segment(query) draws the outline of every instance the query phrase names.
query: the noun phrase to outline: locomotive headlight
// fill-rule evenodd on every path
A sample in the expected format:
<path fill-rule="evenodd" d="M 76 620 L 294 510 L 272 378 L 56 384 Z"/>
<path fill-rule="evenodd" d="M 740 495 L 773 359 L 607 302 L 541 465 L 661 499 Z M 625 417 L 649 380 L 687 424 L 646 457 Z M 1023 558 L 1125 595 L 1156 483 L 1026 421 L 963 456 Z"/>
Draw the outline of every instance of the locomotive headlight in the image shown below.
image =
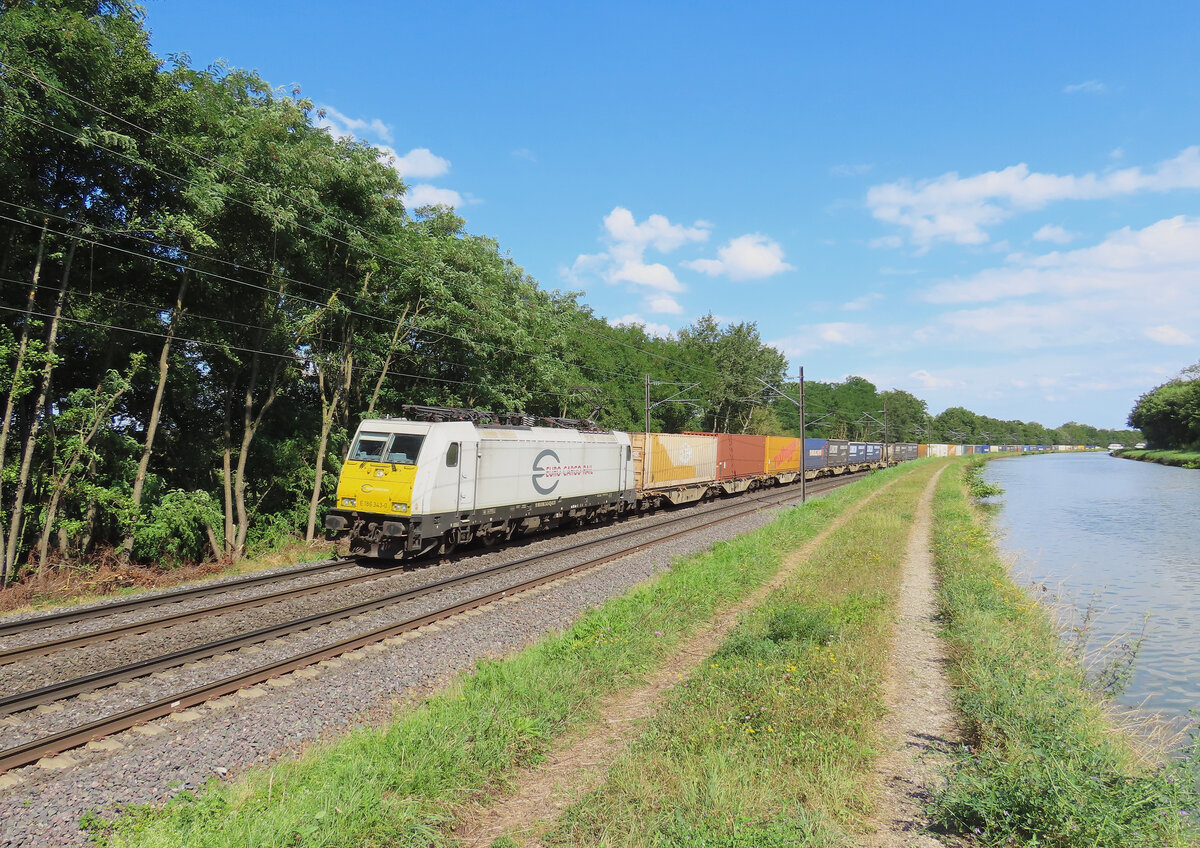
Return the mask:
<path fill-rule="evenodd" d="M 398 512 L 406 512 L 408 509 L 408 503 L 393 502 L 392 505 L 393 511 Z"/>
<path fill-rule="evenodd" d="M 342 499 L 342 505 L 346 507 L 356 507 L 356 498 L 347 497 Z"/>

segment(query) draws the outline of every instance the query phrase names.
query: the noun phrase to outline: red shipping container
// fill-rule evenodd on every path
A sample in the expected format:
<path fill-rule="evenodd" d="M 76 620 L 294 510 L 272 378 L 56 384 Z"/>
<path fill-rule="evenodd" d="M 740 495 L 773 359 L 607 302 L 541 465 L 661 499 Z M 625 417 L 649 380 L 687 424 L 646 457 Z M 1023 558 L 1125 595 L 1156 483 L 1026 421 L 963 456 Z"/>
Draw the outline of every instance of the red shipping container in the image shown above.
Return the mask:
<path fill-rule="evenodd" d="M 723 480 L 757 476 L 766 474 L 766 436 L 730 434 L 718 434 L 717 478 Z"/>

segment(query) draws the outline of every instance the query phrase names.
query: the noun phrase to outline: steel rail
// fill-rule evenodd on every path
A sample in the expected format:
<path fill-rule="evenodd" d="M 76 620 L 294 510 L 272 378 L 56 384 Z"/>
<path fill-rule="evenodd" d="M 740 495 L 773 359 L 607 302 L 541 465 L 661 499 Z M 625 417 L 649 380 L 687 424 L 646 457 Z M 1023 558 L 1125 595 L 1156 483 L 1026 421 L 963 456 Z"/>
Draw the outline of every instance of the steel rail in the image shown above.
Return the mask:
<path fill-rule="evenodd" d="M 378 570 L 373 572 L 345 577 L 329 582 L 283 590 L 268 594 L 185 611 L 165 616 L 15 648 L 0 652 L 0 665 L 10 664 L 30 656 L 50 654 L 69 647 L 75 647 L 105 641 L 112 641 L 123 635 L 143 633 L 213 616 L 269 604 L 288 599 L 397 575 L 397 570 Z"/>
<path fill-rule="evenodd" d="M 565 553 L 573 552 L 641 533 L 648 533 L 673 523 L 698 518 L 700 514 L 690 513 L 651 526 L 630 528 L 619 533 L 583 542 L 551 552 L 536 554 L 467 574 L 450 577 L 417 587 L 367 600 L 331 611 L 311 615 L 162 655 L 141 660 L 0 698 L 0 715 L 11 714 L 157 672 L 224 653 L 394 604 L 412 600 L 434 592 L 471 582 Z M 773 501 L 770 495 L 753 498 L 754 508 L 734 512 L 732 518 L 754 511 L 764 501 Z M 748 506 L 747 500 L 712 512 L 719 512 Z"/>
<path fill-rule="evenodd" d="M 164 716 L 296 670 L 506 597 L 512 596 L 699 530 L 716 523 L 722 523 L 760 510 L 765 500 L 768 506 L 777 506 L 799 498 L 797 493 L 789 492 L 783 498 L 757 497 L 753 506 L 732 513 L 700 527 L 685 528 L 575 565 L 569 566 L 480 595 L 423 615 L 412 617 L 291 657 L 137 707 L 0 752 L 0 773 L 35 762 L 45 756 L 60 753 L 90 741 Z M 517 562 L 487 569 L 491 573 L 514 567 Z M 433 592 L 439 589 L 437 583 L 413 591 Z M 580 544 L 577 549 L 615 538 L 611 537 Z M 448 579 L 439 583 L 472 582 L 461 577 Z M 529 558 L 536 559 L 555 555 L 562 551 Z M 661 528 L 661 523 L 653 528 L 640 528 L 638 532 Z M 470 577 L 478 580 L 481 572 Z"/>
<path fill-rule="evenodd" d="M 27 631 L 58 623 L 83 621 L 150 606 L 172 603 L 209 594 L 217 594 L 282 580 L 349 567 L 357 563 L 357 558 L 348 557 L 282 572 L 242 577 L 220 583 L 212 583 L 154 594 L 122 601 L 107 603 L 82 610 L 73 608 L 54 613 L 4 622 L 0 622 L 0 636 Z"/>
<path fill-rule="evenodd" d="M 387 577 L 398 573 L 389 569 L 352 576 L 312 586 L 299 587 L 196 609 L 66 637 L 54 639 L 0 651 L 0 665 L 10 664 L 29 657 L 50 654 L 68 648 L 115 640 L 123 635 L 139 634 L 206 618 L 212 616 L 265 605 L 293 598 Z M 321 568 L 331 569 L 345 567 L 354 560 L 349 559 L 333 564 L 323 564 Z M 206 592 L 185 589 L 182 594 L 200 596 Z M 273 577 L 254 578 L 253 584 L 269 582 Z M 301 576 L 312 571 L 319 573 L 320 568 L 298 572 Z M 220 584 L 222 589 L 212 594 L 224 593 L 226 584 Z M 0 715 L 4 704 L 7 699 L 0 699 Z M 568 546 L 565 550 L 572 550 L 574 546 Z M 619 538 L 619 534 L 607 538 Z"/>

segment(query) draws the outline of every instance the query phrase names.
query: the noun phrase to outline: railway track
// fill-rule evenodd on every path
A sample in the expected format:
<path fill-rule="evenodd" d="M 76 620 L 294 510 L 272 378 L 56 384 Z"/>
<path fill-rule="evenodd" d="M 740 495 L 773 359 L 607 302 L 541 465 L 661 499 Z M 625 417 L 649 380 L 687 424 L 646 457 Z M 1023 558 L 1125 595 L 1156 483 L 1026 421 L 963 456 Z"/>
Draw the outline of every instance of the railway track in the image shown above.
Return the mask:
<path fill-rule="evenodd" d="M 295 655 L 279 659 L 76 726 L 0 751 L 0 772 L 24 766 L 95 739 L 112 734 L 360 648 L 611 561 L 712 525 L 730 521 L 753 512 L 799 499 L 799 492 L 789 486 L 700 513 L 690 511 L 652 525 L 628 528 L 609 535 L 396 592 L 392 592 L 358 603 L 131 663 L 0 698 L 0 713 L 9 715 L 208 658 L 215 657 L 295 633 L 522 569 L 566 555 L 620 542 L 620 549 L 520 579 L 498 588 L 492 588 L 438 608 L 348 636 Z M 813 494 L 841 486 L 853 478 L 836 478 L 810 483 Z M 167 620 L 202 614 L 200 610 L 162 617 Z M 346 565 L 337 561 L 312 568 L 332 570 Z M 35 646 L 49 653 L 54 642 L 48 641 Z M 68 637 L 60 647 L 75 645 L 75 637 Z M 218 604 L 208 610 L 222 610 L 230 605 Z M 256 598 L 232 603 L 251 605 Z M 329 584 L 320 584 L 308 590 L 318 591 Z M 383 575 L 360 575 L 357 580 Z M 288 590 L 289 597 L 300 590 Z"/>

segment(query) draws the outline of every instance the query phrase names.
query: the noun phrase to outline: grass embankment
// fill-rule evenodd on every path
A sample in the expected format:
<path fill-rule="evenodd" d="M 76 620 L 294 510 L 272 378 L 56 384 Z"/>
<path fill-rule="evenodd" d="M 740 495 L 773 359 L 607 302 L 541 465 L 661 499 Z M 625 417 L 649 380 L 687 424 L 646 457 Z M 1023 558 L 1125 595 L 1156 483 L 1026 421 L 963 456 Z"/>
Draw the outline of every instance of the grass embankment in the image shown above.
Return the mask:
<path fill-rule="evenodd" d="M 742 621 L 721 647 L 688 681 L 676 690 L 635 746 L 616 763 L 605 783 L 567 811 L 556 830 L 543 839 L 548 844 L 722 846 L 831 846 L 852 843 L 872 809 L 874 787 L 868 778 L 879 751 L 877 723 L 883 714 L 882 687 L 901 569 L 916 505 L 935 465 L 927 463 L 877 497 L 803 561 L 797 562 L 787 582 Z"/>
<path fill-rule="evenodd" d="M 932 469 L 925 463 L 886 471 L 787 514 L 771 526 L 682 561 L 662 576 L 590 613 L 567 632 L 549 637 L 509 660 L 487 664 L 416 709 L 400 712 L 390 726 L 357 730 L 337 743 L 316 746 L 305 755 L 172 804 L 164 812 L 141 811 L 125 818 L 111 837 L 113 845 L 261 846 L 266 845 L 431 845 L 452 843 L 452 827 L 470 800 L 497 786 L 522 766 L 538 762 L 556 739 L 593 721 L 603 695 L 643 682 L 648 671 L 668 658 L 686 636 L 776 573 L 786 553 L 801 546 L 862 497 L 896 478 L 907 499 Z M 850 776 L 871 759 L 868 727 L 878 711 L 878 651 L 860 644 L 856 634 L 878 634 L 887 613 L 887 579 L 867 576 L 887 560 L 888 540 L 904 534 L 904 517 L 895 515 L 851 556 L 828 556 L 819 593 L 796 589 L 792 599 L 773 599 L 688 688 L 673 710 L 704 700 L 712 720 L 697 713 L 684 724 L 669 714 L 654 732 L 683 736 L 672 750 L 681 755 L 703 738 L 711 780 L 704 792 L 729 799 L 722 811 L 758 811 L 769 796 L 776 805 L 767 822 L 785 822 L 792 803 L 781 798 L 772 773 L 782 762 L 794 762 L 814 777 L 810 797 L 826 793 L 862 799 Z M 709 827 L 710 815 L 694 804 L 688 807 L 694 826 Z M 744 787 L 758 802 L 752 803 L 735 789 L 751 778 L 773 784 Z M 590 825 L 582 811 L 570 825 L 578 833 Z M 723 818 L 710 824 L 731 833 L 736 821 Z M 842 530 L 840 544 L 851 544 L 857 532 Z M 841 573 L 855 567 L 862 577 Z M 847 773 L 838 763 L 854 763 Z"/>
<path fill-rule="evenodd" d="M 1126 449 L 1114 452 L 1117 457 L 1166 465 L 1195 469 L 1200 469 L 1200 452 L 1173 450 Z"/>
<path fill-rule="evenodd" d="M 89 603 L 155 589 L 181 586 L 188 583 L 234 576 L 336 557 L 338 552 L 332 543 L 320 542 L 309 544 L 300 539 L 281 544 L 278 548 L 235 562 L 213 562 L 178 564 L 143 564 L 122 562 L 114 551 L 89 566 L 57 566 L 42 579 L 28 574 L 19 582 L 0 589 L 0 615 L 53 609 L 64 606 Z"/>
<path fill-rule="evenodd" d="M 951 830 L 974 834 L 984 845 L 1125 846 L 1188 846 L 1197 844 L 1193 820 L 1200 816 L 1196 796 L 1197 763 L 1176 758 L 1163 768 L 1141 758 L 1126 738 L 1115 732 L 1077 659 L 1065 653 L 1046 612 L 1011 581 L 979 512 L 969 502 L 961 476 L 970 466 L 950 469 L 939 483 L 935 503 L 935 558 L 941 584 L 940 601 L 953 658 L 951 674 L 971 748 L 960 750 L 934 806 L 935 819 Z"/>

